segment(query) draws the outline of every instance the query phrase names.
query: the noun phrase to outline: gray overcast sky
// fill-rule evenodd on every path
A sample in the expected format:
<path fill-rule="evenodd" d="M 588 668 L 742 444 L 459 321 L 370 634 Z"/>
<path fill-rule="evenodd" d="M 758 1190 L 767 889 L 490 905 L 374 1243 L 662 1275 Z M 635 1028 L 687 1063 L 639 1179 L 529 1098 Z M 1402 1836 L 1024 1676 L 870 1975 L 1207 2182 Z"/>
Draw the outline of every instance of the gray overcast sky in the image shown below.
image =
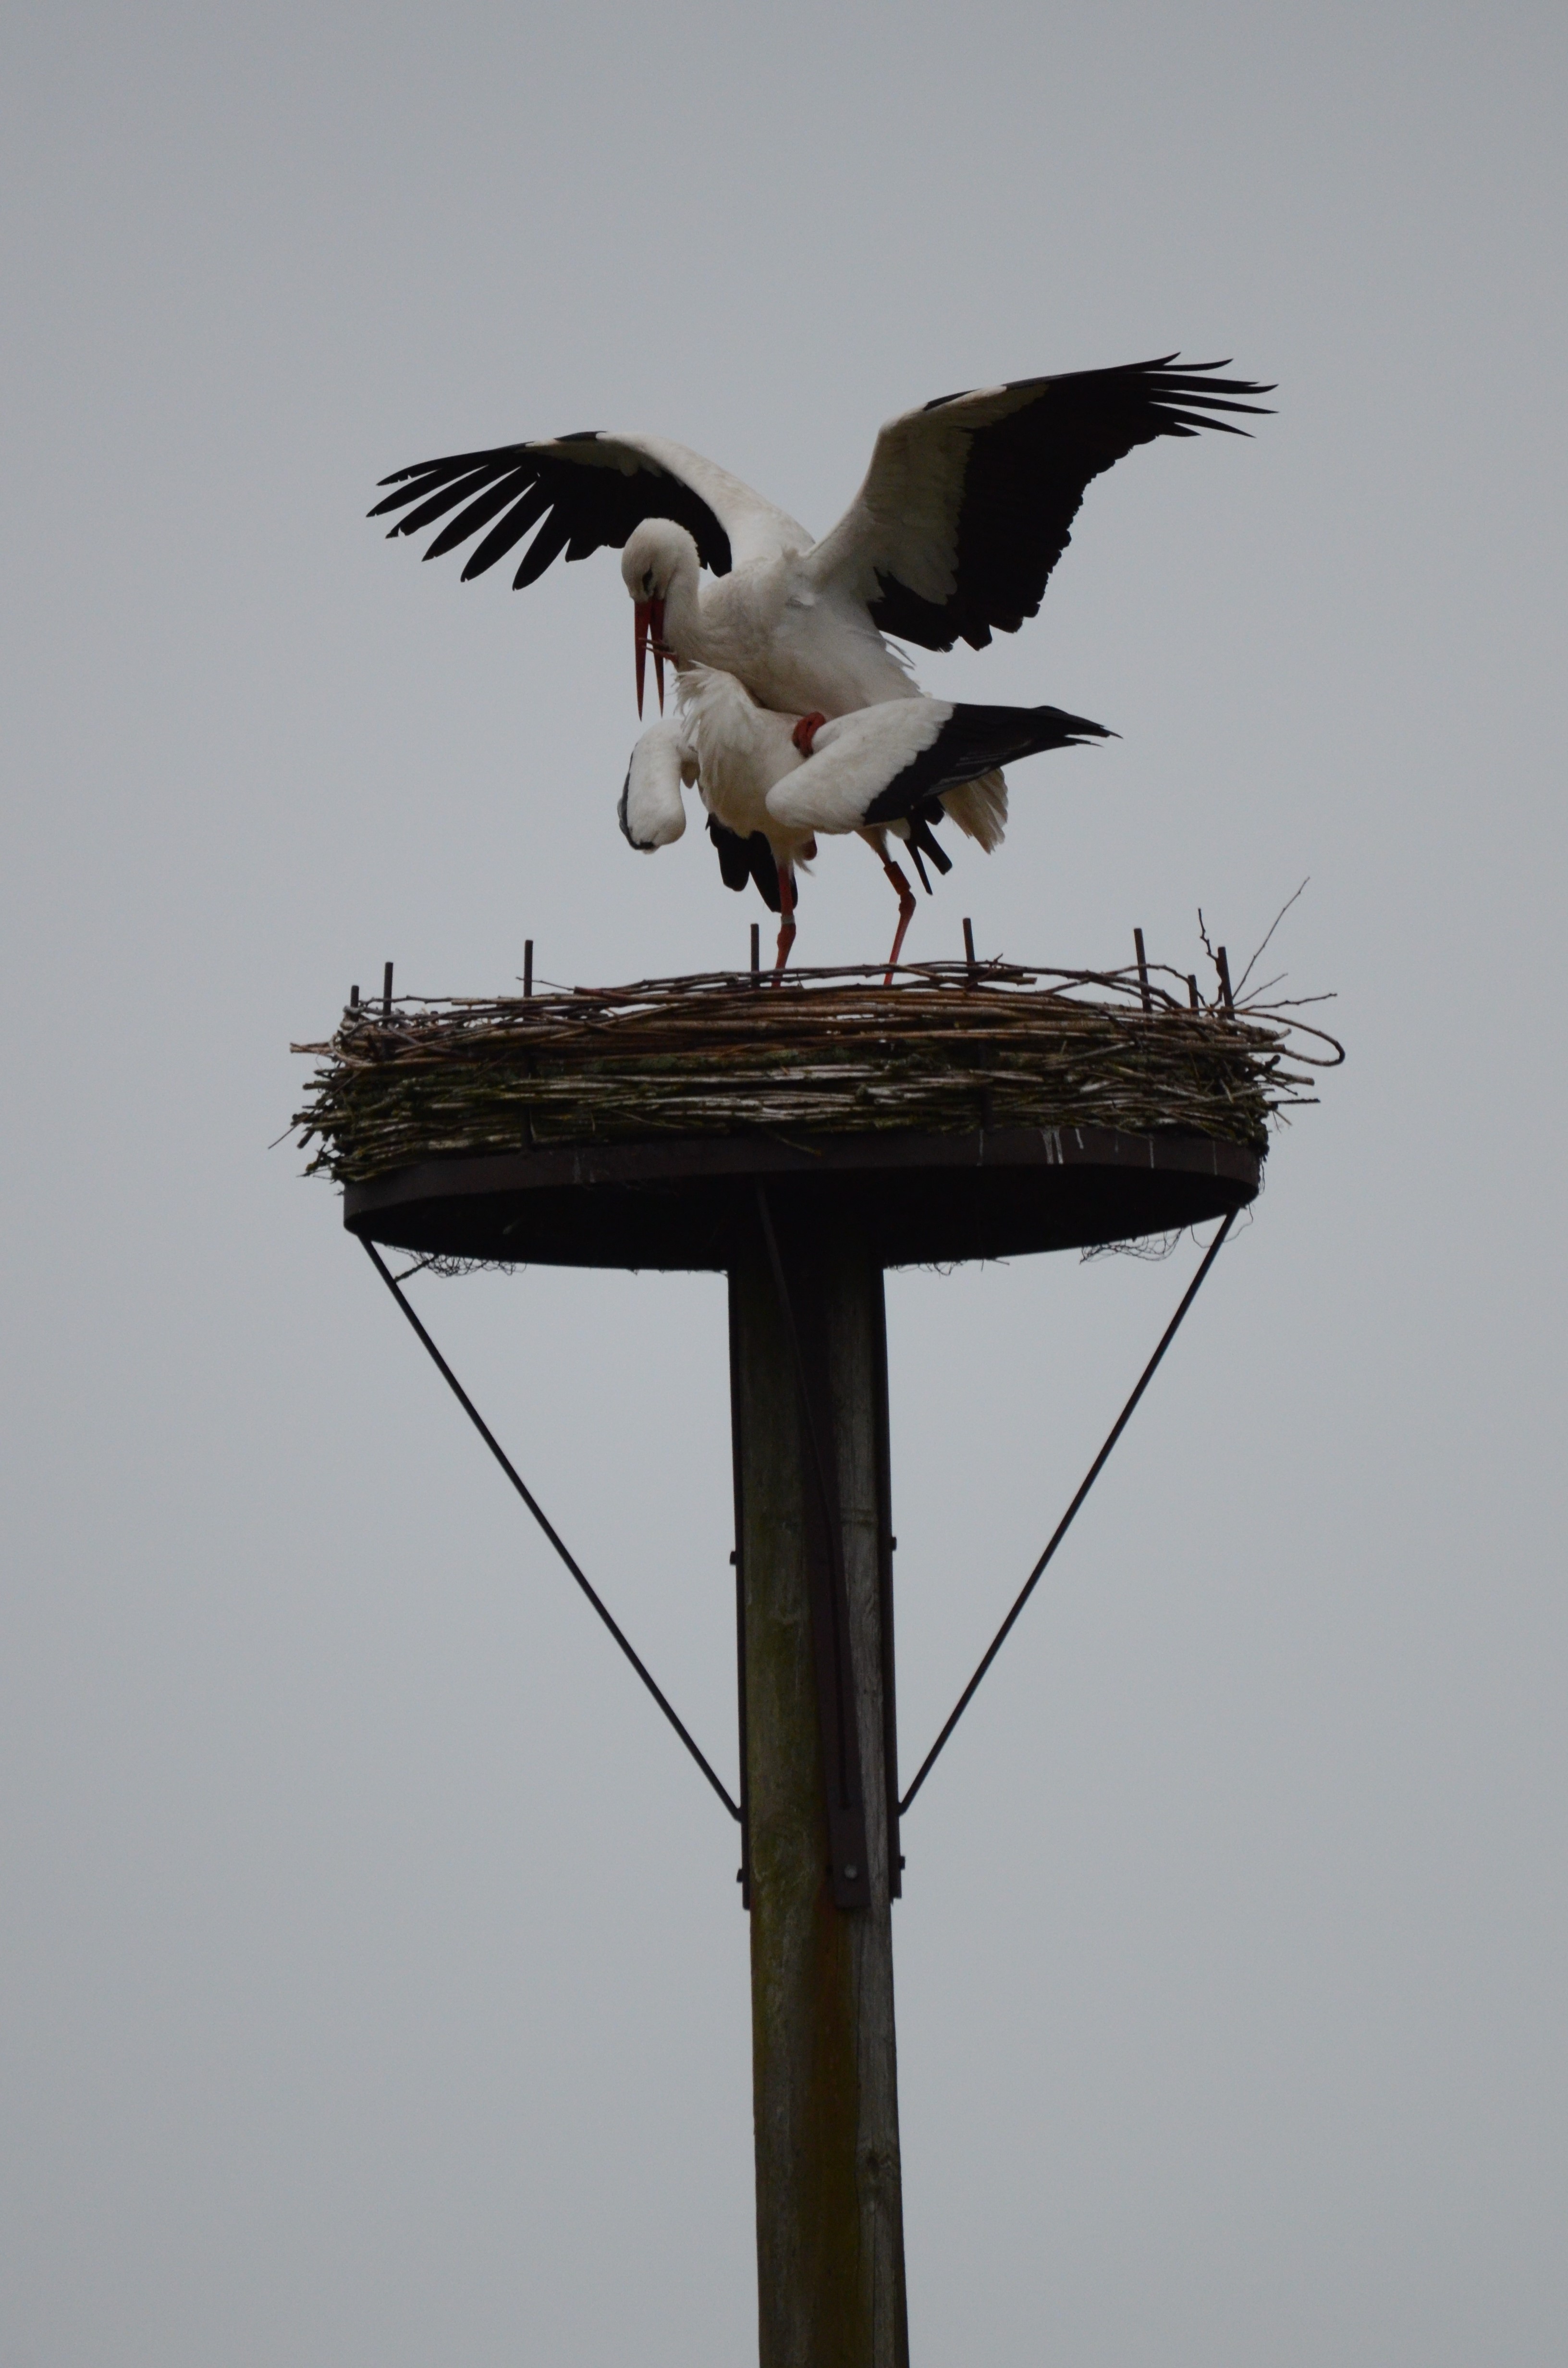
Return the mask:
<path fill-rule="evenodd" d="M 362 513 L 385 470 L 429 453 L 591 425 L 661 429 L 712 455 L 822 530 L 857 484 L 877 424 L 895 410 L 1004 375 L 1129 360 L 1177 347 L 1279 381 L 1278 416 L 1229 438 L 1136 454 L 1092 492 L 1042 615 L 988 653 L 932 659 L 924 680 L 971 697 L 1053 700 L 1116 726 L 1106 752 L 1019 769 L 1008 842 L 921 905 L 914 955 L 983 947 L 1051 962 L 1123 960 L 1134 924 L 1183 969 L 1200 905 L 1233 953 L 1311 883 L 1276 941 L 1296 991 L 1336 988 L 1350 1064 L 1278 1144 L 1256 1223 L 1228 1250 L 1137 1424 L 907 1829 L 907 1896 L 896 1914 L 910 2294 L 916 2361 L 1050 2360 L 1064 2368 L 1536 2368 L 1568 2352 L 1562 1497 L 1563 17 L 1540 6 L 11 7 L 0 173 L 5 176 L 6 439 L 6 1645 L 0 2358 L 17 2368 L 423 2368 L 423 2363 L 744 2362 L 755 2350 L 745 1935 L 733 1838 L 342 1236 L 333 1192 L 268 1144 L 298 1104 L 290 1042 L 394 956 L 409 990 L 493 992 L 537 956 L 562 982 L 743 961 L 750 911 L 695 833 L 655 861 L 633 857 L 613 818 L 634 720 L 628 606 L 612 562 L 460 587 L 457 562 L 423 568 Z M 421 1304 L 546 1501 L 727 1772 L 733 1768 L 723 1291 L 712 1279 L 550 1275 L 425 1282 Z M 1187 1276 L 1190 1245 L 1165 1265 L 1025 1263 L 891 1280 L 903 1745 L 911 1768 L 1074 1484 Z M 892 905 L 872 864 L 830 848 L 801 912 L 806 959 L 881 951 Z"/>

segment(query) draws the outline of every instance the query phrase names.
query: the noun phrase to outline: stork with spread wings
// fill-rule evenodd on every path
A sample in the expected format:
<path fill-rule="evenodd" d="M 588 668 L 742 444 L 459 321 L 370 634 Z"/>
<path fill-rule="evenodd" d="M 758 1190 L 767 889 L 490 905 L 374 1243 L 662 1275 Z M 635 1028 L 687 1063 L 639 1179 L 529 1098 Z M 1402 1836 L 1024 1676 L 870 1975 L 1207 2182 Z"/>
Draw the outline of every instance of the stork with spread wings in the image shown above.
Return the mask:
<path fill-rule="evenodd" d="M 394 472 L 371 517 L 392 517 L 392 536 L 414 535 L 444 519 L 424 556 L 435 559 L 478 537 L 462 578 L 483 575 L 536 529 L 513 578 L 516 589 L 535 582 L 559 555 L 576 561 L 605 546 L 623 552 L 623 575 L 635 606 L 640 706 L 645 649 L 677 659 L 731 672 L 764 707 L 834 717 L 917 689 L 884 636 L 940 652 L 962 640 L 977 649 L 1036 614 L 1088 484 L 1140 444 L 1215 429 L 1244 434 L 1225 415 L 1259 413 L 1266 385 L 1216 375 L 1223 362 L 1177 367 L 1175 355 L 1135 365 L 1027 380 L 939 398 L 891 421 L 879 433 L 865 482 L 839 522 L 820 541 L 724 469 L 661 437 L 591 431 L 437 459 Z"/>

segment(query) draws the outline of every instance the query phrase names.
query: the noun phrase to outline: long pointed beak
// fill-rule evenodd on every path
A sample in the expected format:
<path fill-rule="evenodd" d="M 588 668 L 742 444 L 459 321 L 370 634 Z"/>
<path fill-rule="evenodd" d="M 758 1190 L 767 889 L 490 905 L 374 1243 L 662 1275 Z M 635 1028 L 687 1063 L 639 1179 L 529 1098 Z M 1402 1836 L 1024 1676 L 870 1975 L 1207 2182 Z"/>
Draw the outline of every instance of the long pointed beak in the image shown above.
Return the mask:
<path fill-rule="evenodd" d="M 660 714 L 665 709 L 665 601 L 660 598 L 635 603 L 634 609 L 636 687 L 639 718 L 642 715 L 644 703 L 646 656 L 651 639 L 654 658 L 655 678 Z"/>

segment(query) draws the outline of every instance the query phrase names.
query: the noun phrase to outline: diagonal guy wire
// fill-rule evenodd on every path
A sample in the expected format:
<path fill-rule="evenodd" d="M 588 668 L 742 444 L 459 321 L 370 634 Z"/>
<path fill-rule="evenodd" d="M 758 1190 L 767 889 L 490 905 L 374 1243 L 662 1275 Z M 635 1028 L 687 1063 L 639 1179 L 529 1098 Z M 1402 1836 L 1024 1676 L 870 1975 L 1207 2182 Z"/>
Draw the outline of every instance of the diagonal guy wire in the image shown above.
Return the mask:
<path fill-rule="evenodd" d="M 429 1355 L 534 1519 L 732 1816 L 739 1821 L 739 1807 L 521 1478 L 458 1380 L 370 1239 L 361 1236 L 364 1248 Z"/>
<path fill-rule="evenodd" d="M 1117 1443 L 1209 1272 L 1234 1222 L 1234 1211 L 1227 1215 L 1141 1377 L 1062 1518 L 899 1804 L 900 1816 L 905 1814 L 999 1651 Z"/>

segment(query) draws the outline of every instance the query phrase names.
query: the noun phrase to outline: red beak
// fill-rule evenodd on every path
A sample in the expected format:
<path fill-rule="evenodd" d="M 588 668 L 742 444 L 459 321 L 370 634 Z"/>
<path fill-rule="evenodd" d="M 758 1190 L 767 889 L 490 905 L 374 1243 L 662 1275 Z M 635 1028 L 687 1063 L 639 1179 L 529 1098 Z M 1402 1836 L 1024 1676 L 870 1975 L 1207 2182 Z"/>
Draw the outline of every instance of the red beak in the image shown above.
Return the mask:
<path fill-rule="evenodd" d="M 664 712 L 665 700 L 665 602 L 661 598 L 635 603 L 635 655 L 638 712 L 640 719 L 643 713 L 646 655 L 651 637 L 654 658 L 656 686 L 660 713 Z"/>

